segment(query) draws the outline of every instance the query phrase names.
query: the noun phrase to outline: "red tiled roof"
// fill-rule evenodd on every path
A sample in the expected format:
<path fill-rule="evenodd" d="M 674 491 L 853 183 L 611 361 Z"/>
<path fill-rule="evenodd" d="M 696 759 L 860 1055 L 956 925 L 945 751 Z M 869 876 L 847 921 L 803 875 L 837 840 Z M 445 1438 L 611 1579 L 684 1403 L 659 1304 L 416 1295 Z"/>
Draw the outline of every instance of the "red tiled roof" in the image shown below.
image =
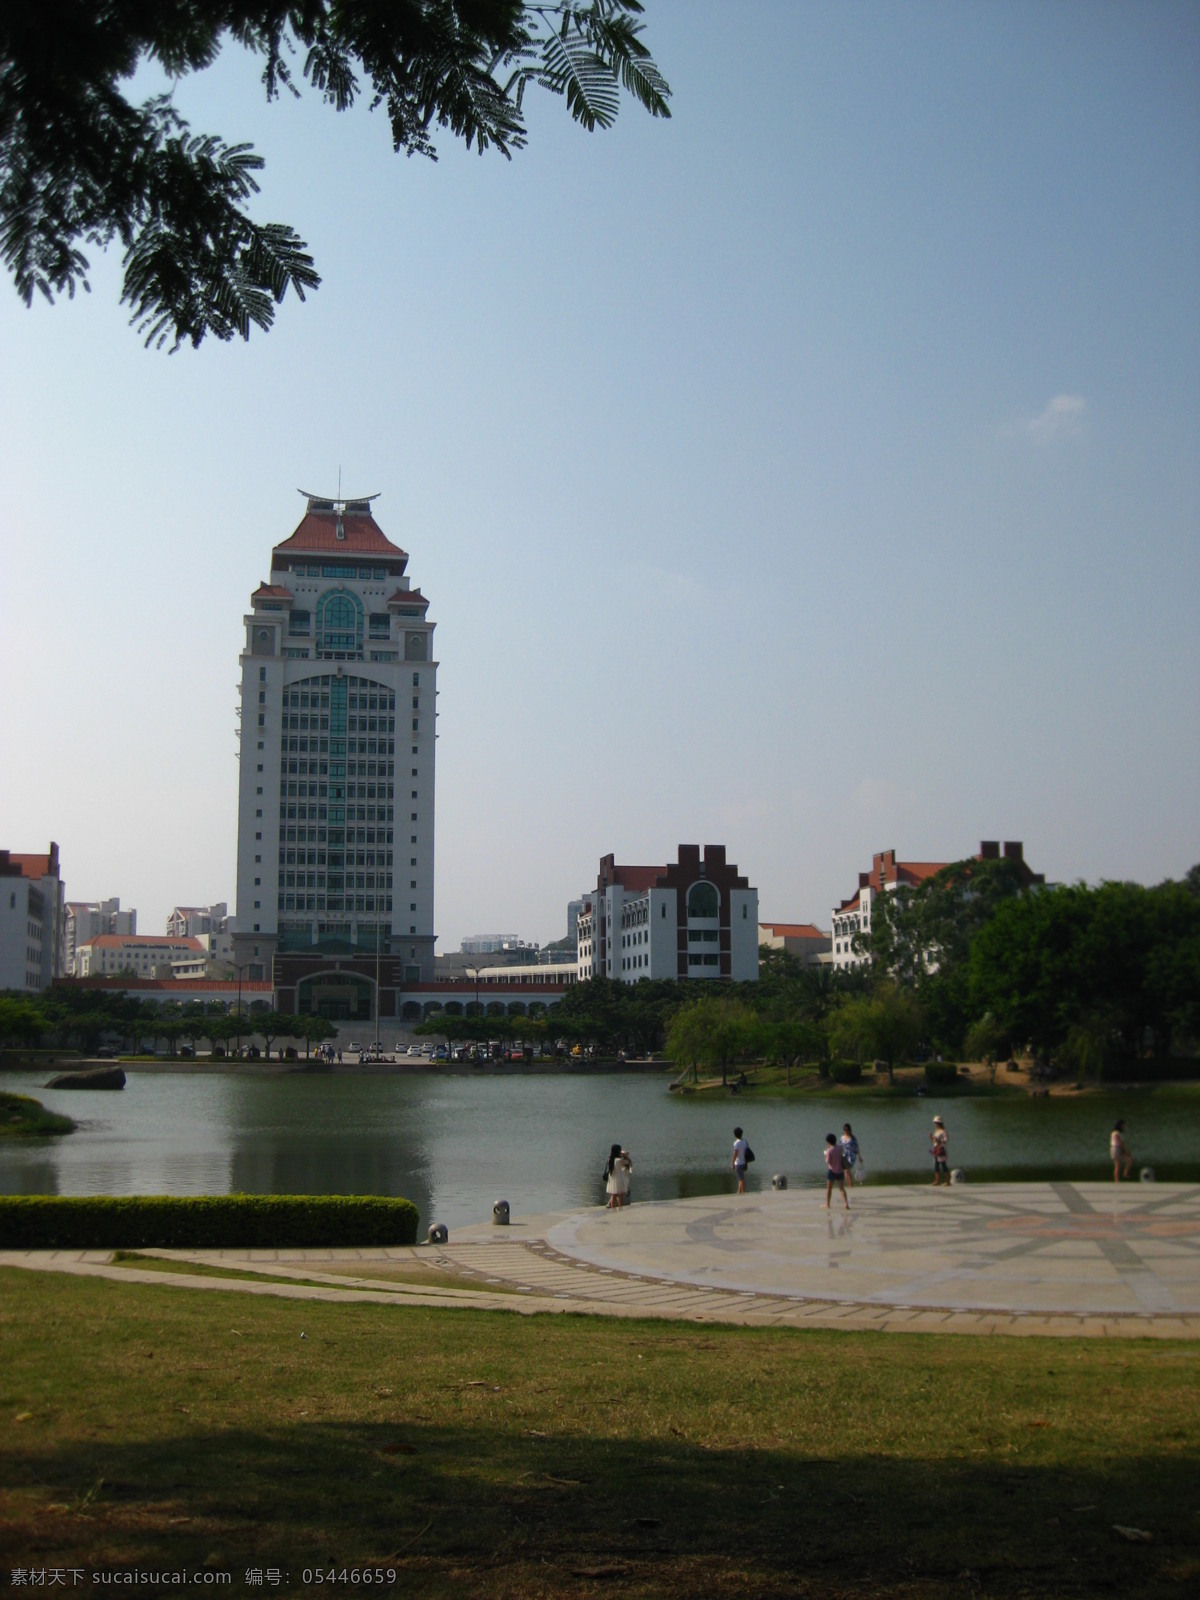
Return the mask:
<path fill-rule="evenodd" d="M 816 939 L 825 939 L 831 936 L 812 924 L 759 923 L 760 928 L 767 930 L 775 937 Z"/>
<path fill-rule="evenodd" d="M 294 598 L 290 590 L 284 587 L 262 583 L 254 592 L 251 600 L 256 600 L 261 598 L 290 600 Z"/>
<path fill-rule="evenodd" d="M 920 882 L 935 875 L 950 863 L 942 862 L 896 862 L 896 868 L 901 881 Z"/>
<path fill-rule="evenodd" d="M 192 936 L 178 938 L 171 936 L 129 935 L 102 934 L 87 942 L 90 946 L 108 949 L 135 946 L 167 947 L 194 951 L 199 953 L 204 952 L 206 948 L 199 938 Z"/>
<path fill-rule="evenodd" d="M 666 869 L 661 866 L 615 865 L 613 882 L 631 893 L 641 893 L 656 885 Z"/>
<path fill-rule="evenodd" d="M 840 913 L 857 910 L 859 906 L 859 895 L 857 892 L 854 896 L 840 903 L 837 910 Z"/>
<path fill-rule="evenodd" d="M 419 589 L 411 590 L 404 590 L 398 589 L 386 602 L 388 606 L 405 604 L 414 605 L 424 608 L 428 607 L 429 601 L 424 597 Z"/>
<path fill-rule="evenodd" d="M 348 553 L 368 555 L 380 555 L 407 558 L 406 552 L 390 542 L 369 514 L 346 512 L 341 519 L 345 537 L 339 539 L 337 535 L 338 517 L 335 513 L 309 511 L 304 517 L 292 535 L 275 549 L 281 552 L 318 552 L 328 554 Z"/>

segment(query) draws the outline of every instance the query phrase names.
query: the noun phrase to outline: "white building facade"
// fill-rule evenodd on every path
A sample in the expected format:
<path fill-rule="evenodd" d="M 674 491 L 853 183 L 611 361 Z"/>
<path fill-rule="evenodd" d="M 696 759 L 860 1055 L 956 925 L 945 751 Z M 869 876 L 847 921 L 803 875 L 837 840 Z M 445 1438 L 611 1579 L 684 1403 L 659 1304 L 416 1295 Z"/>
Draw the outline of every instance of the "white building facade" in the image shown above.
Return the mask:
<path fill-rule="evenodd" d="M 250 978 L 270 978 L 275 955 L 315 960 L 349 957 L 364 970 L 346 990 L 350 1017 L 362 1016 L 362 996 L 374 995 L 376 951 L 390 959 L 377 987 L 432 978 L 434 950 L 434 838 L 436 675 L 428 602 L 407 576 L 408 557 L 376 524 L 369 500 L 325 500 L 308 496 L 305 515 L 293 534 L 272 551 L 270 579 L 253 594 L 242 656 L 237 896 L 233 930 L 235 965 Z M 287 1002 L 307 1010 L 314 973 L 294 964 L 287 981 Z M 326 974 L 321 989 L 323 1014 L 341 1017 L 336 978 Z"/>
<path fill-rule="evenodd" d="M 66 910 L 57 843 L 51 843 L 49 852 L 29 854 L 0 850 L 0 990 L 8 989 L 31 994 L 38 993 L 63 974 L 66 942 Z"/>
<path fill-rule="evenodd" d="M 68 975 L 79 976 L 76 964 L 78 948 L 102 934 L 132 935 L 137 933 L 137 909 L 121 910 L 119 896 L 99 902 L 66 902 L 66 950 L 64 971 Z"/>
<path fill-rule="evenodd" d="M 167 920 L 165 931 L 169 937 L 198 936 L 226 932 L 228 921 L 228 907 L 226 902 L 219 902 L 208 906 L 175 906 Z M 108 931 L 125 931 L 113 929 Z"/>
<path fill-rule="evenodd" d="M 175 938 L 168 936 L 102 934 L 80 945 L 76 952 L 76 977 L 104 977 L 131 972 L 142 978 L 204 977 L 206 951 L 201 939 L 190 937 Z"/>
<path fill-rule="evenodd" d="M 612 854 L 601 859 L 596 889 L 584 894 L 576 922 L 578 981 L 600 976 L 632 984 L 643 978 L 754 981 L 758 976 L 758 893 L 726 858 L 724 846 L 679 846 L 677 862 L 666 866 L 626 866 L 617 864 Z"/>

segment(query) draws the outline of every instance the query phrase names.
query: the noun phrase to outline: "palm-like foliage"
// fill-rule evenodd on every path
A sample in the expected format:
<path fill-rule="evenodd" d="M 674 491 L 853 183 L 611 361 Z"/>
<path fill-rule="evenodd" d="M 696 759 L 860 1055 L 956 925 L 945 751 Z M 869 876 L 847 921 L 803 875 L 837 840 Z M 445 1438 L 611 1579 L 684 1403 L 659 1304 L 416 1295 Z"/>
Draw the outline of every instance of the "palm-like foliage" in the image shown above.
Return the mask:
<path fill-rule="evenodd" d="M 572 116 L 588 130 L 612 126 L 624 90 L 655 116 L 668 116 L 669 88 L 641 39 L 641 0 L 593 0 L 536 5 L 520 0 L 216 0 L 107 0 L 101 7 L 84 0 L 8 0 L 0 10 L 0 254 L 26 304 L 88 287 L 89 262 L 82 247 L 120 241 L 125 250 L 124 300 L 149 345 L 247 337 L 252 326 L 268 329 L 289 287 L 301 298 L 320 281 L 303 240 L 288 225 L 254 221 L 248 210 L 263 162 L 248 146 L 193 133 L 166 96 L 131 104 L 121 86 L 148 60 L 176 78 L 209 67 L 227 39 L 262 57 L 267 98 L 307 82 L 337 111 L 352 107 L 366 81 L 372 108 L 386 107 L 395 150 L 434 157 L 437 128 L 482 151 L 492 146 L 507 157 L 524 146 L 523 96 L 529 82 L 563 97 Z"/>

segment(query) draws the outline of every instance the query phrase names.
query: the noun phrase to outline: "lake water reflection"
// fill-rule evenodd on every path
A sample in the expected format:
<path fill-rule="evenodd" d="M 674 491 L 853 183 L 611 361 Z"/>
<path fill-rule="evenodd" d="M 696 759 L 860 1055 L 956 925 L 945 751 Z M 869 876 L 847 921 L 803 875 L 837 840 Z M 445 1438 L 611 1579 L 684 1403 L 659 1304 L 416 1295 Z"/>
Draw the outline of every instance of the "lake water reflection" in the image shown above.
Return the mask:
<path fill-rule="evenodd" d="M 280 1076 L 136 1071 L 122 1093 L 44 1090 L 45 1073 L 5 1073 L 0 1088 L 33 1095 L 81 1123 L 77 1133 L 58 1140 L 0 1146 L 0 1193 L 366 1193 L 403 1195 L 418 1204 L 423 1226 L 435 1219 L 454 1227 L 488 1219 L 493 1199 L 508 1198 L 515 1215 L 600 1203 L 602 1163 L 614 1139 L 629 1147 L 634 1161 L 633 1201 L 720 1192 L 732 1186 L 728 1165 L 733 1124 L 742 1122 L 758 1158 L 750 1170 L 750 1188 L 767 1186 L 774 1171 L 785 1171 L 791 1184 L 823 1182 L 823 1136 L 851 1117 L 873 1182 L 926 1179 L 930 1115 L 941 1109 L 949 1127 L 952 1163 L 976 1179 L 1106 1177 L 1109 1127 L 1122 1115 L 1138 1165 L 1152 1164 L 1162 1179 L 1200 1180 L 1200 1095 L 1168 1094 L 1054 1098 L 771 1102 L 749 1097 L 702 1099 L 669 1095 L 666 1078 L 655 1074 L 471 1075 L 450 1073 L 405 1075 L 293 1074 Z"/>

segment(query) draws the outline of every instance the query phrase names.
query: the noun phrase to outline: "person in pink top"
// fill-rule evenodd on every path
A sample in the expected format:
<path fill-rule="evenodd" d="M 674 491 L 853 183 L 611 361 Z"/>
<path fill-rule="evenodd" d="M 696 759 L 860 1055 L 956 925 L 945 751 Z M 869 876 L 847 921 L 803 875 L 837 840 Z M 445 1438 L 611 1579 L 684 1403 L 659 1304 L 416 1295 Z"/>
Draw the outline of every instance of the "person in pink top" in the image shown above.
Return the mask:
<path fill-rule="evenodd" d="M 824 1155 L 827 1171 L 825 1210 L 829 1208 L 832 1193 L 835 1185 L 840 1189 L 845 1207 L 849 1208 L 848 1198 L 846 1192 L 843 1155 L 835 1134 L 827 1134 Z"/>

